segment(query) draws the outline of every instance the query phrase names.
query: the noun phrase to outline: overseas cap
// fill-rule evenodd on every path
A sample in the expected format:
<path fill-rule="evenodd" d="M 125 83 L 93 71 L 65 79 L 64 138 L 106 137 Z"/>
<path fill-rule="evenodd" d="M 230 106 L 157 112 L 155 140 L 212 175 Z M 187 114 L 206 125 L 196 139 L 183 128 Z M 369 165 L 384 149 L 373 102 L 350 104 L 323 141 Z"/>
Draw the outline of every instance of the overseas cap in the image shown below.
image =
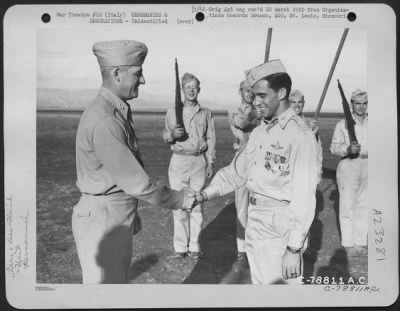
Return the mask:
<path fill-rule="evenodd" d="M 111 66 L 141 66 L 143 63 L 147 54 L 148 50 L 145 44 L 141 42 L 137 41 L 129 40 L 117 40 L 113 41 L 104 41 L 95 43 L 92 48 L 93 52 L 97 58 L 100 67 Z"/>
<path fill-rule="evenodd" d="M 292 99 L 296 98 L 297 99 L 302 99 L 304 102 L 304 95 L 300 90 L 296 89 L 294 90 L 292 90 L 291 94 L 290 92 L 289 100 Z"/>
<path fill-rule="evenodd" d="M 242 89 L 246 87 L 251 87 L 250 83 L 246 80 L 244 80 L 240 82 L 240 89 Z"/>
<path fill-rule="evenodd" d="M 200 83 L 200 82 L 198 78 L 194 75 L 190 73 L 184 73 L 183 77 L 182 78 L 182 87 L 189 82 L 193 80 L 196 80 L 199 85 Z"/>
<path fill-rule="evenodd" d="M 368 100 L 368 96 L 366 91 L 363 91 L 359 89 L 356 89 L 356 90 L 352 92 L 351 99 L 351 101 L 362 102 L 367 102 Z"/>
<path fill-rule="evenodd" d="M 278 73 L 287 73 L 286 69 L 283 65 L 280 60 L 272 60 L 267 62 L 250 69 L 245 72 L 247 80 L 252 87 L 255 83 L 264 78 L 273 74 Z"/>

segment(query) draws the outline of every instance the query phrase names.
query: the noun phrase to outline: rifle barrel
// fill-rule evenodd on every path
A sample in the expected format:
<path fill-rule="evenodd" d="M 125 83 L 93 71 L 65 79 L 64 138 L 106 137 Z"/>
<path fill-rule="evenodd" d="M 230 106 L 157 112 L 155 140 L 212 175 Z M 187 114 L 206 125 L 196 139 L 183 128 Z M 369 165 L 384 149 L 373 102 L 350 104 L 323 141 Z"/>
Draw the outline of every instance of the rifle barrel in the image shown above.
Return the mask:
<path fill-rule="evenodd" d="M 328 89 L 331 79 L 337 63 L 342 49 L 349 30 L 349 28 L 345 28 L 345 29 L 342 35 L 338 48 L 328 75 L 324 88 L 322 93 L 314 116 L 315 120 L 318 120 L 319 114 Z"/>
<path fill-rule="evenodd" d="M 271 44 L 272 36 L 272 28 L 268 28 L 267 40 L 266 45 L 265 53 L 264 62 L 267 62 L 269 60 L 269 56 Z"/>

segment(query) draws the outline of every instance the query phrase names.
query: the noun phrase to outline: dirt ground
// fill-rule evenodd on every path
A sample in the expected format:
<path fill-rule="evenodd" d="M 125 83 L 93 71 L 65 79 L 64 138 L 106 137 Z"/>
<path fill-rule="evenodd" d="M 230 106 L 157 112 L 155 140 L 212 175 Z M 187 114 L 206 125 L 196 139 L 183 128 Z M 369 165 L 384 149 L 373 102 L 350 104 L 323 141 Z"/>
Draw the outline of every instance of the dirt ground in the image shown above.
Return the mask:
<path fill-rule="evenodd" d="M 206 203 L 204 209 L 205 221 L 200 240 L 201 247 L 207 257 L 197 260 L 191 258 L 179 259 L 173 258 L 172 237 L 173 231 L 171 211 L 151 206 L 141 201 L 139 212 L 142 219 L 143 229 L 134 238 L 130 283 L 205 284 L 251 284 L 248 266 L 236 261 L 235 214 L 234 195 L 230 194 Z M 71 229 L 71 219 L 72 209 L 79 199 L 80 194 L 75 185 L 76 178 L 75 159 L 75 138 L 79 115 L 73 114 L 39 114 L 37 121 L 37 283 L 81 283 L 81 272 Z M 361 275 L 367 279 L 368 267 L 367 256 L 347 258 L 346 254 L 340 246 L 340 239 L 338 227 L 338 193 L 335 179 L 337 160 L 329 154 L 329 145 L 337 118 L 321 118 L 320 129 L 324 152 L 324 175 L 317 192 L 317 211 L 310 233 L 310 245 L 305 254 L 304 278 L 318 283 L 325 277 L 338 279 L 342 276 L 344 283 L 351 276 L 356 282 Z M 161 132 L 163 128 L 164 115 L 138 115 L 134 117 L 135 125 L 147 172 L 155 180 L 168 181 L 167 174 L 169 161 L 171 154 L 167 146 L 161 141 Z M 229 164 L 233 156 L 232 145 L 233 139 L 225 116 L 216 116 L 217 152 L 217 169 Z"/>

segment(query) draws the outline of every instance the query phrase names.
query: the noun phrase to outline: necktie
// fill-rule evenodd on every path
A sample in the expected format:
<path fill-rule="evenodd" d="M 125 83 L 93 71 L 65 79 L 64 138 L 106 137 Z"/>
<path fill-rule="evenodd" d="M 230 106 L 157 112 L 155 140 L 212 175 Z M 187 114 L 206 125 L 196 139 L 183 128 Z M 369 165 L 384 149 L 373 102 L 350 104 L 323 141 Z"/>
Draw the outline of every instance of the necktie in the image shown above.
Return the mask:
<path fill-rule="evenodd" d="M 130 105 L 128 105 L 128 113 L 127 115 L 128 125 L 130 129 L 130 131 L 133 137 L 133 149 L 135 155 L 138 161 L 144 169 L 144 164 L 141 158 L 141 156 L 140 151 L 138 145 L 138 140 L 135 133 L 133 123 L 132 114 Z"/>

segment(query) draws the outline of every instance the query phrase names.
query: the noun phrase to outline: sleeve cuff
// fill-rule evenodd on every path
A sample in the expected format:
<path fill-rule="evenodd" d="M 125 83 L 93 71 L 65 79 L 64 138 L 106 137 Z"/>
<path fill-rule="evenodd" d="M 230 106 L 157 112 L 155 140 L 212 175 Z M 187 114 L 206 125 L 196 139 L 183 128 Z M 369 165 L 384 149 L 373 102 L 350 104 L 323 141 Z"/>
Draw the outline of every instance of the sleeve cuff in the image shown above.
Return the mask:
<path fill-rule="evenodd" d="M 297 230 L 292 230 L 289 236 L 288 243 L 287 245 L 293 248 L 303 248 L 305 239 L 307 235 L 302 232 Z"/>
<path fill-rule="evenodd" d="M 170 132 L 166 132 L 165 137 L 165 138 L 168 144 L 169 142 L 170 144 L 174 142 L 174 140 L 172 136 L 172 133 Z"/>
<path fill-rule="evenodd" d="M 207 195 L 208 199 L 209 200 L 210 200 L 216 197 L 220 196 L 220 192 L 218 187 L 215 185 L 209 185 L 203 192 Z"/>
<path fill-rule="evenodd" d="M 207 163 L 211 163 L 211 164 L 215 163 L 215 159 L 216 158 L 207 156 Z"/>

